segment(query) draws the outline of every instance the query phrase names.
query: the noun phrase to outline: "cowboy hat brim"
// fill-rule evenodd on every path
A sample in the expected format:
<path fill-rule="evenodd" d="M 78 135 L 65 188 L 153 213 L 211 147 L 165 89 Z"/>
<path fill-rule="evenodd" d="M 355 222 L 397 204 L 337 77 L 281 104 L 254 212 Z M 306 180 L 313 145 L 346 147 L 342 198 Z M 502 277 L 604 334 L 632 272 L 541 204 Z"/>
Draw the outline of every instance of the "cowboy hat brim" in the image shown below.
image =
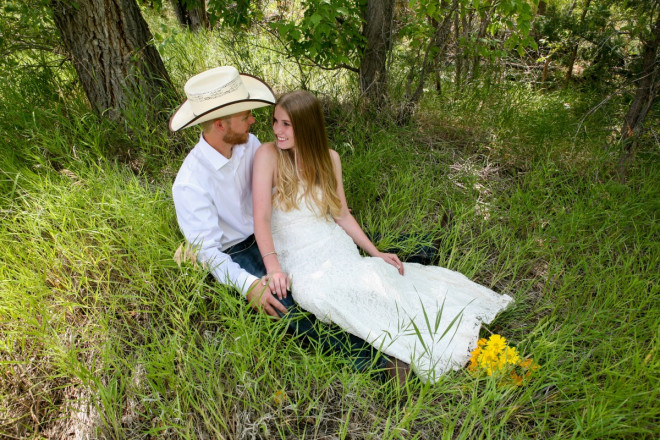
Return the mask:
<path fill-rule="evenodd" d="M 176 111 L 172 116 L 169 122 L 169 129 L 173 132 L 210 120 L 266 106 L 275 104 L 276 100 L 274 93 L 270 87 L 257 77 L 245 74 L 239 74 L 249 94 L 249 98 L 245 99 L 228 102 L 210 109 L 203 113 L 196 115 L 193 111 L 190 101 L 186 100 Z"/>

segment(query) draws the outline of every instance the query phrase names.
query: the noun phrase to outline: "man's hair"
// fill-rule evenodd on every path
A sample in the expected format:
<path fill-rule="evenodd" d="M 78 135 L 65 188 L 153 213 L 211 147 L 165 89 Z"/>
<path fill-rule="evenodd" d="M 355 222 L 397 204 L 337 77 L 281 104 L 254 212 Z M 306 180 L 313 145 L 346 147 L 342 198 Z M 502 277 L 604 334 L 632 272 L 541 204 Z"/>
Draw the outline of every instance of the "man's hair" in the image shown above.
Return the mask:
<path fill-rule="evenodd" d="M 293 209 L 298 207 L 298 196 L 300 181 L 304 182 L 304 191 L 305 199 L 313 201 L 320 214 L 324 216 L 330 215 L 337 218 L 340 214 L 341 203 L 337 193 L 337 182 L 329 149 L 327 135 L 323 115 L 318 101 L 314 95 L 306 91 L 294 91 L 280 97 L 276 105 L 288 114 L 293 129 L 295 147 L 294 151 L 278 149 L 278 175 L 274 202 L 285 211 Z M 298 155 L 302 166 L 300 170 L 295 164 Z"/>
<path fill-rule="evenodd" d="M 203 132 L 206 133 L 208 133 L 211 129 L 214 123 L 220 118 L 218 118 L 214 119 L 205 121 L 200 124 Z"/>

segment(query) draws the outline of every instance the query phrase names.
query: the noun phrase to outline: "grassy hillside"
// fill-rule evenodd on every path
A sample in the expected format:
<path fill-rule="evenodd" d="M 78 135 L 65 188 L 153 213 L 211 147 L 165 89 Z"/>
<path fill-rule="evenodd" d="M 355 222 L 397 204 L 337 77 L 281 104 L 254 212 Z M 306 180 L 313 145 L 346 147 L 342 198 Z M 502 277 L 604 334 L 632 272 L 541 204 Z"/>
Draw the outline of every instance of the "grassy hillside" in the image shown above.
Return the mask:
<path fill-rule="evenodd" d="M 523 355 L 532 357 L 542 366 L 523 387 L 504 386 L 494 377 L 474 377 L 466 371 L 453 372 L 432 385 L 413 380 L 404 389 L 350 369 L 343 361 L 285 335 L 283 325 L 251 312 L 248 306 L 214 281 L 190 258 L 178 265 L 172 256 L 184 240 L 176 225 L 170 187 L 179 164 L 199 134 L 193 129 L 171 138 L 165 126 L 147 127 L 137 112 L 121 127 L 92 115 L 68 65 L 2 72 L 0 136 L 5 140 L 0 163 L 0 438 L 143 438 L 357 438 L 392 439 L 653 438 L 657 436 L 660 363 L 658 357 L 660 246 L 660 174 L 658 145 L 651 135 L 645 140 L 624 184 L 614 178 L 617 152 L 610 139 L 626 107 L 620 99 L 606 101 L 591 91 L 542 91 L 518 82 L 453 90 L 449 84 L 441 97 L 429 91 L 411 122 L 405 126 L 355 113 L 355 79 L 346 74 L 303 69 L 260 46 L 274 45 L 261 35 L 244 40 L 203 32 L 193 36 L 177 30 L 170 17 L 149 17 L 166 64 L 179 88 L 190 75 L 215 65 L 230 64 L 266 79 L 279 93 L 306 85 L 322 98 L 333 147 L 342 155 L 348 201 L 358 221 L 386 247 L 402 234 L 411 234 L 403 254 L 429 241 L 439 246 L 438 263 L 516 299 L 514 304 L 483 332 L 503 334 Z M 261 140 L 269 140 L 269 109 L 260 109 L 254 131 Z"/>

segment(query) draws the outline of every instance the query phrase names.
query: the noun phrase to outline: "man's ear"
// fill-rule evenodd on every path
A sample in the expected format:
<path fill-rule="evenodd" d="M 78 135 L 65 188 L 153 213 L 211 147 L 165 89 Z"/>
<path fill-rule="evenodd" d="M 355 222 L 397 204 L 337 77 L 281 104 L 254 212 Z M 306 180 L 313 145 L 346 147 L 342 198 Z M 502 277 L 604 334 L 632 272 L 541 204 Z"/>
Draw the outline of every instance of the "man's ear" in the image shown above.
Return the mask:
<path fill-rule="evenodd" d="M 227 121 L 223 119 L 218 119 L 214 121 L 214 124 L 218 130 L 225 133 L 228 127 L 228 121 Z"/>

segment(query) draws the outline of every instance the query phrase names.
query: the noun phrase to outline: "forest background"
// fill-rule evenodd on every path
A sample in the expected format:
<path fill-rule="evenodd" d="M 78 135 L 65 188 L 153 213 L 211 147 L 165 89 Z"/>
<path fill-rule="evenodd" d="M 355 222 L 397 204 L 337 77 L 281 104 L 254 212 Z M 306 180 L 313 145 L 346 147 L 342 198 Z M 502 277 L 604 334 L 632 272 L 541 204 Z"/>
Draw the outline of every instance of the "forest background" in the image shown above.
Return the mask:
<path fill-rule="evenodd" d="M 269 1 L 3 0 L 0 27 L 0 133 L 4 141 L 0 163 L 0 438 L 329 438 L 657 438 L 660 241 L 660 148 L 658 115 L 660 4 L 657 0 L 341 0 Z M 342 360 L 286 335 L 282 324 L 269 321 L 211 279 L 185 246 L 177 226 L 169 191 L 178 166 L 199 135 L 195 129 L 169 134 L 165 121 L 183 100 L 182 87 L 188 77 L 221 64 L 264 78 L 278 94 L 300 88 L 312 90 L 322 101 L 332 145 L 343 158 L 347 198 L 356 217 L 382 250 L 404 237 L 402 257 L 412 257 L 423 244 L 439 248 L 434 263 L 460 272 L 517 300 L 482 335 L 499 334 L 541 366 L 517 385 L 507 372 L 490 376 L 463 370 L 445 375 L 434 385 L 412 380 L 402 387 L 350 369 Z M 263 141 L 270 139 L 269 109 L 261 109 L 252 131 Z"/>

